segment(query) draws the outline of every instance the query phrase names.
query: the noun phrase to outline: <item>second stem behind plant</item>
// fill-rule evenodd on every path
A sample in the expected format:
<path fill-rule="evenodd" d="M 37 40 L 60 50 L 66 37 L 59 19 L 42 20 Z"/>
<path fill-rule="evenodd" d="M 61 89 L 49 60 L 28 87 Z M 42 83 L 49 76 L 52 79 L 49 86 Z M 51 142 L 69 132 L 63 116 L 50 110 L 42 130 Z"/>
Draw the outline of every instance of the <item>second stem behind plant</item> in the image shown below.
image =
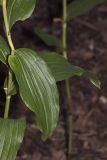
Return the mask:
<path fill-rule="evenodd" d="M 66 85 L 67 101 L 67 124 L 68 140 L 68 154 L 71 154 L 72 150 L 72 107 L 71 94 L 70 87 L 70 83 L 69 79 L 67 80 L 66 81 Z M 63 5 L 63 17 L 62 32 L 62 36 L 63 52 L 63 56 L 67 59 L 68 59 L 67 52 L 67 0 L 62 0 L 63 2 L 62 1 Z"/>

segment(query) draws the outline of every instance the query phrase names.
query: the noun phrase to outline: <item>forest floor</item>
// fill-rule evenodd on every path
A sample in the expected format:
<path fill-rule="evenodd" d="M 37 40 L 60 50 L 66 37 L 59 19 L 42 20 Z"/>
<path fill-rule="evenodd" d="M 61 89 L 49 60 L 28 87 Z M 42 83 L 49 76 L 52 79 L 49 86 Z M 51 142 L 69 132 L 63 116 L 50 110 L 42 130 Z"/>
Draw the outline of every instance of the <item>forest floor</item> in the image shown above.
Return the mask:
<path fill-rule="evenodd" d="M 79 17 L 72 21 L 68 22 L 68 52 L 69 60 L 72 64 L 89 69 L 96 73 L 99 77 L 101 81 L 102 85 L 100 90 L 96 88 L 87 80 L 83 78 L 79 78 L 75 77 L 71 79 L 72 108 L 73 122 L 73 148 L 71 156 L 70 155 L 69 160 L 107 160 L 107 3 L 104 4 L 97 7 L 83 16 Z M 51 138 L 44 142 L 42 141 L 40 132 L 36 128 L 34 121 L 35 117 L 31 112 L 26 109 L 19 96 L 13 98 L 13 100 L 11 103 L 11 109 L 10 113 L 11 117 L 20 117 L 26 114 L 27 120 L 27 128 L 25 138 L 17 157 L 17 160 L 67 160 L 67 141 L 66 120 L 65 116 L 66 108 L 66 95 L 65 91 L 64 82 L 58 83 L 60 94 L 60 105 L 61 109 L 60 118 L 58 126 L 56 130 Z M 31 48 L 39 52 L 46 51 L 51 51 L 56 49 L 46 46 L 34 33 L 34 27 L 38 26 L 42 27 L 45 31 L 52 32 L 55 36 L 61 37 L 61 23 L 55 21 L 58 17 L 50 16 L 46 1 L 44 0 L 38 4 L 34 14 L 33 13 L 32 17 L 24 22 L 17 23 L 12 31 L 12 35 L 14 43 L 16 48 L 20 47 L 24 47 Z M 3 104 L 4 98 L 4 94 L 2 89 L 1 89 L 6 72 L 6 70 L 2 64 L 0 64 L 1 69 L 0 70 L 0 89 L 2 93 L 0 97 L 1 105 Z M 2 15 L 0 12 L 0 32 L 3 36 L 2 19 Z M 2 108 L 0 115 L 3 113 Z"/>

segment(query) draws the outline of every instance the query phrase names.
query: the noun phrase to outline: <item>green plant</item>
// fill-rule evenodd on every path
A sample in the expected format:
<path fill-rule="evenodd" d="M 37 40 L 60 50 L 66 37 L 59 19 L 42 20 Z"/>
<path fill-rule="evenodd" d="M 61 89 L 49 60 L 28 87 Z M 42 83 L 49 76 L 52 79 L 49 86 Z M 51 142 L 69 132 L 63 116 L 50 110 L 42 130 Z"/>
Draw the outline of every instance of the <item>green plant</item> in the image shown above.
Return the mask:
<path fill-rule="evenodd" d="M 106 0 L 75 0 L 72 2 L 68 4 L 67 1 L 68 0 L 62 0 L 63 15 L 61 20 L 62 22 L 62 41 L 50 34 L 46 33 L 39 28 L 37 27 L 35 28 L 35 32 L 42 40 L 46 45 L 50 46 L 54 46 L 62 50 L 62 54 L 64 58 L 63 58 L 55 53 L 50 53 L 44 56 L 44 55 L 42 56 L 49 66 L 55 78 L 55 79 L 60 81 L 66 79 L 65 84 L 66 88 L 67 100 L 67 115 L 68 141 L 68 155 L 71 154 L 72 150 L 72 123 L 73 125 L 72 118 L 72 101 L 70 87 L 70 79 L 68 78 L 75 76 L 82 76 L 88 78 L 95 86 L 99 88 L 100 87 L 100 83 L 99 81 L 93 73 L 87 70 L 85 70 L 82 68 L 69 64 L 68 63 L 65 59 L 68 59 L 67 50 L 67 32 L 68 26 L 67 28 L 68 23 L 67 22 L 83 14 L 91 9 L 97 5 L 102 3 Z"/>
<path fill-rule="evenodd" d="M 30 110 L 36 114 L 37 122 L 37 126 L 43 134 L 45 139 L 52 135 L 53 132 L 57 125 L 59 113 L 59 98 L 56 83 L 58 81 L 64 80 L 75 75 L 80 76 L 82 75 L 89 78 L 92 83 L 99 87 L 100 87 L 100 82 L 93 73 L 76 66 L 69 64 L 66 59 L 60 55 L 56 53 L 48 54 L 48 53 L 40 57 L 36 52 L 32 50 L 27 48 L 23 48 L 15 49 L 12 39 L 11 34 L 11 29 L 15 23 L 19 20 L 23 21 L 24 20 L 30 17 L 35 7 L 36 0 L 30 0 L 7 0 L 1 0 L 0 3 L 2 7 L 3 12 L 4 24 L 4 29 L 5 33 L 8 43 L 4 40 L 4 38 L 0 36 L 0 61 L 6 65 L 8 69 L 8 74 L 5 80 L 4 84 L 4 88 L 6 95 L 6 101 L 5 105 L 4 118 L 0 118 L 0 160 L 15 160 L 17 152 L 23 139 L 26 126 L 26 123 L 24 118 L 16 120 L 17 119 L 8 119 L 9 115 L 10 103 L 11 97 L 16 94 L 18 90 L 23 101 Z M 66 50 L 66 26 L 65 28 L 66 22 L 66 0 L 63 0 L 64 6 L 64 12 L 63 39 L 63 43 L 64 44 L 60 43 L 60 47 L 64 50 L 63 54 L 67 59 Z"/>

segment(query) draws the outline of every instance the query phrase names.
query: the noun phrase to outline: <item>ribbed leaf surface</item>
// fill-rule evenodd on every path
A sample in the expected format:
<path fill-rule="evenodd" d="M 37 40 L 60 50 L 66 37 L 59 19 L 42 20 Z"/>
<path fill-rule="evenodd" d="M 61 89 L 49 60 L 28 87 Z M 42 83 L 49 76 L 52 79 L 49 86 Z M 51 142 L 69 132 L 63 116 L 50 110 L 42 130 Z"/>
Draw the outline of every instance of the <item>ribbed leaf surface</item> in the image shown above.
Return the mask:
<path fill-rule="evenodd" d="M 10 28 L 12 27 L 15 22 L 19 20 L 23 21 L 31 16 L 32 12 L 34 11 L 36 0 L 9 0 L 8 3 L 7 11 L 8 13 L 8 19 Z"/>
<path fill-rule="evenodd" d="M 22 142 L 24 136 L 25 126 L 25 121 L 21 119 L 17 120 L 5 119 L 0 119 L 0 160 L 14 160 L 16 159 L 16 155 L 19 148 Z"/>
<path fill-rule="evenodd" d="M 0 61 L 2 61 L 5 65 L 7 62 L 7 58 L 10 52 L 10 50 L 7 44 L 2 36 L 0 36 Z"/>
<path fill-rule="evenodd" d="M 47 64 L 51 70 L 54 77 L 56 81 L 61 81 L 69 78 L 75 76 L 83 76 L 89 79 L 96 87 L 100 88 L 100 82 L 96 76 L 96 75 L 92 73 L 92 72 L 76 66 L 71 64 L 62 56 L 56 53 L 46 53 L 48 54 L 44 54 L 41 56 Z"/>
<path fill-rule="evenodd" d="M 51 69 L 52 73 L 53 74 L 56 81 L 61 81 L 69 78 L 73 76 L 81 76 L 82 72 L 83 74 L 83 69 L 79 67 L 72 65 L 62 56 L 60 54 L 54 53 L 46 53 L 48 54 L 44 54 L 40 57 L 43 58 L 45 62 L 46 62 L 50 69 Z"/>
<path fill-rule="evenodd" d="M 20 94 L 27 107 L 31 110 L 36 113 L 37 117 L 38 125 L 39 129 L 44 133 L 44 137 L 46 138 L 51 135 L 57 124 L 59 112 L 59 100 L 58 96 L 57 87 L 55 83 L 55 81 L 46 64 L 35 52 L 29 49 L 19 49 L 17 50 L 16 51 L 16 55 L 14 56 L 10 56 L 9 59 L 9 63 L 11 68 L 16 76 L 17 81 L 19 85 L 19 88 Z"/>

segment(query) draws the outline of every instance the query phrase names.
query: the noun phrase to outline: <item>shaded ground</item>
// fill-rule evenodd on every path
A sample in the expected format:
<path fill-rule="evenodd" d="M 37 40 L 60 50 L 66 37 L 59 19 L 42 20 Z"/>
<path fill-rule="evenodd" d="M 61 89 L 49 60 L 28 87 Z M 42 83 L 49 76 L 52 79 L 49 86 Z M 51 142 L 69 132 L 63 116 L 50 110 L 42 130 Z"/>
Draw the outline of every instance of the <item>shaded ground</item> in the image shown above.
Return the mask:
<path fill-rule="evenodd" d="M 73 151 L 70 160 L 107 160 L 107 84 L 106 86 L 107 78 L 106 70 L 107 66 L 107 3 L 98 7 L 93 10 L 86 15 L 78 18 L 69 23 L 68 33 L 69 52 L 68 50 L 69 58 L 71 63 L 91 70 L 98 74 L 101 80 L 102 84 L 101 90 L 97 89 L 93 86 L 86 80 L 82 78 L 72 78 L 71 83 L 71 87 L 73 110 Z M 57 128 L 55 132 L 51 138 L 45 142 L 41 141 L 41 136 L 38 130 L 35 130 L 34 119 L 34 115 L 25 108 L 20 99 L 19 96 L 15 97 L 12 102 L 11 109 L 11 117 L 16 117 L 21 116 L 25 114 L 27 118 L 28 125 L 26 135 L 22 146 L 17 156 L 17 160 L 66 160 L 66 153 L 67 149 L 66 144 L 66 123 L 64 115 L 66 104 L 64 82 L 61 82 L 59 86 L 61 101 L 61 112 L 60 121 Z M 21 22 L 16 25 L 12 32 L 13 38 L 16 48 L 21 47 L 28 47 L 39 51 L 48 50 L 52 50 L 52 48 L 49 48 L 43 44 L 33 32 L 34 27 L 37 25 L 43 27 L 47 31 L 52 31 L 52 33 L 60 37 L 61 33 L 61 23 L 53 23 L 51 18 L 57 15 L 54 14 L 50 16 L 47 3 L 45 0 L 42 0 L 37 6 L 36 10 L 32 17 L 28 20 L 22 23 Z M 1 76 L 2 74 L 6 73 L 6 70 L 2 64 L 0 67 L 0 81 L 1 86 L 0 89 L 3 93 L 1 88 L 3 83 L 4 76 Z M 0 31 L 3 35 L 2 29 L 2 25 L 1 20 L 2 18 L 0 13 Z M 4 94 L 2 93 L 0 96 L 0 101 L 3 102 L 4 100 Z M 3 114 L 2 108 L 0 114 Z M 14 108 L 14 113 L 12 110 Z"/>

